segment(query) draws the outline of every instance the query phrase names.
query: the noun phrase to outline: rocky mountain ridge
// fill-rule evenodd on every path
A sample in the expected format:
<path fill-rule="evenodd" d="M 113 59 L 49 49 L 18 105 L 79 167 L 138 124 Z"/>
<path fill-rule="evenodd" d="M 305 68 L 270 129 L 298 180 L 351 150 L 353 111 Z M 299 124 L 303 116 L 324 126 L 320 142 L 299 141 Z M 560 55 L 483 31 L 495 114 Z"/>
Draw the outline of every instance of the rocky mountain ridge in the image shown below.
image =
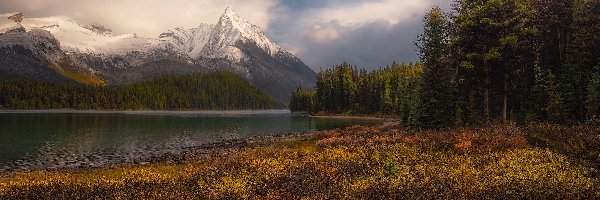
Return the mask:
<path fill-rule="evenodd" d="M 292 90 L 299 86 L 309 87 L 315 84 L 315 73 L 294 55 L 287 52 L 268 39 L 261 29 L 239 16 L 228 7 L 215 25 L 201 24 L 197 27 L 189 29 L 180 27 L 164 32 L 156 38 L 139 37 L 135 34 L 114 35 L 111 29 L 99 24 L 83 25 L 68 17 L 27 18 L 21 13 L 9 13 L 0 15 L 0 75 L 13 76 L 54 81 L 66 78 L 81 82 L 83 81 L 64 75 L 75 73 L 98 79 L 109 85 L 119 85 L 137 82 L 154 77 L 177 74 L 203 73 L 215 71 L 230 71 L 246 79 L 279 101 L 287 101 Z M 31 71 L 44 71 L 42 76 Z M 53 78 L 52 71 L 56 72 Z"/>

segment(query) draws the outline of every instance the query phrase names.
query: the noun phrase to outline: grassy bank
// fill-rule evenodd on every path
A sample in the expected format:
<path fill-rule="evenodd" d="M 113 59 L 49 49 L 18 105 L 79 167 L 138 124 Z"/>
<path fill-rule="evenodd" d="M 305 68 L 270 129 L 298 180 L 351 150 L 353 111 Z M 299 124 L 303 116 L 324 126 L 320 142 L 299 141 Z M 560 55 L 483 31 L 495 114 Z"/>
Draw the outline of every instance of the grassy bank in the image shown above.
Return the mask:
<path fill-rule="evenodd" d="M 283 138 L 239 150 L 224 156 L 201 159 L 185 164 L 172 164 L 168 162 L 146 166 L 135 166 L 77 172 L 38 172 L 24 173 L 0 179 L 0 199 L 12 199 L 49 198 L 58 199 L 89 198 L 123 198 L 184 199 L 195 198 L 210 199 L 253 198 L 282 199 L 307 197 L 312 199 L 385 198 L 465 198 L 469 199 L 490 198 L 496 199 L 515 198 L 565 199 L 600 198 L 600 182 L 595 178 L 596 170 L 590 164 L 562 151 L 535 147 L 530 144 L 532 133 L 525 133 L 517 127 L 494 127 L 482 129 L 464 129 L 444 131 L 424 131 L 416 133 L 405 129 L 394 123 L 388 123 L 374 128 L 357 126 L 339 130 L 318 132 L 303 137 Z M 532 127 L 526 131 L 539 132 Z"/>

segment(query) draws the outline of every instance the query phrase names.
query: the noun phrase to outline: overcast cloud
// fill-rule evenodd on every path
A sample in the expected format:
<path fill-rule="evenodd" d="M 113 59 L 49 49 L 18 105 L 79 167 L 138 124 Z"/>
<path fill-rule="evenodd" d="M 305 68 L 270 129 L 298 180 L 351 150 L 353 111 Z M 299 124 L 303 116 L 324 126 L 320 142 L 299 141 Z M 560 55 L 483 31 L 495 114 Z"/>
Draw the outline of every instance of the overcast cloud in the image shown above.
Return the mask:
<path fill-rule="evenodd" d="M 82 23 L 100 23 L 112 29 L 116 33 L 136 33 L 140 36 L 149 37 L 157 37 L 160 33 L 178 26 L 189 28 L 195 27 L 202 23 L 215 24 L 226 7 L 230 7 L 241 16 L 262 28 L 273 41 L 301 58 L 312 69 L 326 68 L 344 61 L 366 68 L 372 69 L 387 65 L 393 61 L 402 62 L 414 62 L 418 60 L 413 42 L 422 30 L 422 16 L 435 3 L 448 11 L 451 0 L 218 0 L 102 0 L 26 0 L 0 0 L 0 13 L 22 11 L 26 17 L 40 17 L 61 15 L 69 16 Z"/>

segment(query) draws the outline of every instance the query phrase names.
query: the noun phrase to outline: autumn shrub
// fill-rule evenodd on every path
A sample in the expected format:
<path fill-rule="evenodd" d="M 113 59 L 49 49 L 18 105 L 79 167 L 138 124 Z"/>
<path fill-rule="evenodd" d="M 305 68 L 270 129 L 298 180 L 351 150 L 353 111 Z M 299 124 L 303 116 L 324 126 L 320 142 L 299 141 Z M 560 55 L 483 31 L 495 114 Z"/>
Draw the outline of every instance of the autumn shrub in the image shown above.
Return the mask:
<path fill-rule="evenodd" d="M 414 132 L 395 126 L 386 125 L 382 127 L 366 127 L 358 126 L 317 133 L 309 136 L 312 140 L 286 145 L 279 143 L 245 149 L 220 158 L 212 158 L 185 165 L 171 165 L 161 164 L 152 166 L 102 170 L 80 173 L 25 173 L 0 180 L 0 199 L 92 199 L 96 198 L 111 199 L 188 199 L 192 198 L 209 199 L 595 199 L 600 198 L 599 181 L 592 175 L 598 172 L 594 169 L 571 160 L 568 156 L 550 150 L 530 147 L 518 127 L 500 126 L 481 129 L 467 129 Z"/>
<path fill-rule="evenodd" d="M 577 159 L 584 159 L 599 163 L 600 161 L 600 127 L 597 123 L 589 124 L 567 125 L 561 125 L 545 123 L 539 123 L 535 124 L 531 124 L 524 127 L 524 130 L 532 141 L 533 144 L 537 146 L 549 148 Z"/>
<path fill-rule="evenodd" d="M 417 147 L 426 150 L 442 151 L 455 150 L 465 153 L 483 153 L 499 151 L 517 148 L 526 148 L 529 146 L 526 138 L 517 127 L 511 126 L 495 126 L 483 129 L 464 129 L 440 131 L 438 130 L 428 130 L 423 132 L 415 133 L 410 132 L 399 127 L 393 128 L 389 126 L 384 127 L 389 130 L 384 132 L 378 129 L 358 126 L 342 129 L 328 131 L 321 135 L 321 139 L 316 142 L 317 147 L 328 147 L 344 145 L 387 144 L 402 143 Z"/>
<path fill-rule="evenodd" d="M 304 155 L 275 149 L 263 149 L 259 151 L 278 152 L 266 164 L 260 152 L 244 153 L 229 158 L 212 173 L 198 177 L 198 186 L 201 196 L 213 199 L 219 199 L 278 196 L 285 199 L 296 198 L 327 199 L 353 199 L 360 198 L 375 199 L 406 198 L 410 199 L 453 198 L 561 198 L 573 199 L 597 197 L 597 182 L 590 176 L 591 170 L 569 162 L 566 157 L 548 150 L 526 149 L 514 149 L 482 156 L 475 156 L 459 153 L 423 151 L 403 144 L 372 146 L 368 148 L 350 149 L 341 146 L 328 148 L 322 151 L 308 152 Z M 247 160 L 264 164 L 252 165 Z"/>
<path fill-rule="evenodd" d="M 485 198 L 500 199 L 515 198 L 598 198 L 598 182 L 591 177 L 594 170 L 570 162 L 567 157 L 547 150 L 529 148 L 523 134 L 515 127 L 494 127 L 478 130 L 463 130 L 440 132 L 411 133 L 401 129 L 390 128 L 385 131 L 374 128 L 357 126 L 320 133 L 315 149 L 299 151 L 295 149 L 263 148 L 239 153 L 220 162 L 211 176 L 201 176 L 198 183 L 202 196 L 218 199 L 254 197 L 270 198 L 349 199 L 388 199 Z M 227 185 L 234 188 L 226 190 L 220 189 Z M 464 144 L 466 140 L 471 144 L 467 148 Z"/>
<path fill-rule="evenodd" d="M 19 174 L 13 177 L 9 180 L 4 180 L 0 181 L 0 199 L 114 199 L 131 199 L 135 198 L 148 199 L 189 199 L 195 196 L 194 192 L 184 184 L 183 174 L 174 173 L 174 171 L 164 171 L 164 167 L 144 167 L 140 168 L 131 168 L 115 170 L 105 170 L 89 172 L 80 174 L 40 172 Z"/>

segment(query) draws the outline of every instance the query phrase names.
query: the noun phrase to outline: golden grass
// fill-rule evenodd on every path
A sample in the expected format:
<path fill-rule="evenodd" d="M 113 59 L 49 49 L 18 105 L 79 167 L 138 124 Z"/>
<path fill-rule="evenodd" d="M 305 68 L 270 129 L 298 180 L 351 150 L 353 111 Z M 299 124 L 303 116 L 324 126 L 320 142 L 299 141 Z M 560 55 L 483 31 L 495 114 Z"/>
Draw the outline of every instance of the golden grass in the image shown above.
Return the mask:
<path fill-rule="evenodd" d="M 84 73 L 75 71 L 60 67 L 60 66 L 56 64 L 50 63 L 50 68 L 56 71 L 65 77 L 80 83 L 93 86 L 105 86 L 108 84 L 104 80 L 94 75 Z M 62 61 L 65 62 L 67 61 Z"/>
<path fill-rule="evenodd" d="M 70 70 L 63 70 L 63 75 L 68 78 L 76 81 L 83 84 L 94 86 L 106 86 L 106 82 L 100 78 L 96 76 L 78 72 Z"/>
<path fill-rule="evenodd" d="M 599 181 L 592 176 L 596 170 L 550 150 L 531 147 L 519 129 L 514 127 L 494 127 L 480 130 L 466 129 L 450 131 L 427 131 L 414 134 L 397 126 L 388 125 L 375 128 L 357 126 L 339 130 L 320 132 L 310 135 L 310 140 L 284 139 L 271 145 L 248 148 L 221 158 L 214 158 L 189 164 L 174 165 L 162 164 L 139 167 L 127 167 L 116 169 L 103 169 L 77 173 L 57 172 L 53 173 L 47 172 L 24 173 L 0 180 L 0 199 L 59 198 L 118 198 L 181 199 L 199 198 L 204 199 L 299 199 L 440 199 L 482 199 L 532 198 L 537 199 L 581 199 L 600 198 Z"/>

